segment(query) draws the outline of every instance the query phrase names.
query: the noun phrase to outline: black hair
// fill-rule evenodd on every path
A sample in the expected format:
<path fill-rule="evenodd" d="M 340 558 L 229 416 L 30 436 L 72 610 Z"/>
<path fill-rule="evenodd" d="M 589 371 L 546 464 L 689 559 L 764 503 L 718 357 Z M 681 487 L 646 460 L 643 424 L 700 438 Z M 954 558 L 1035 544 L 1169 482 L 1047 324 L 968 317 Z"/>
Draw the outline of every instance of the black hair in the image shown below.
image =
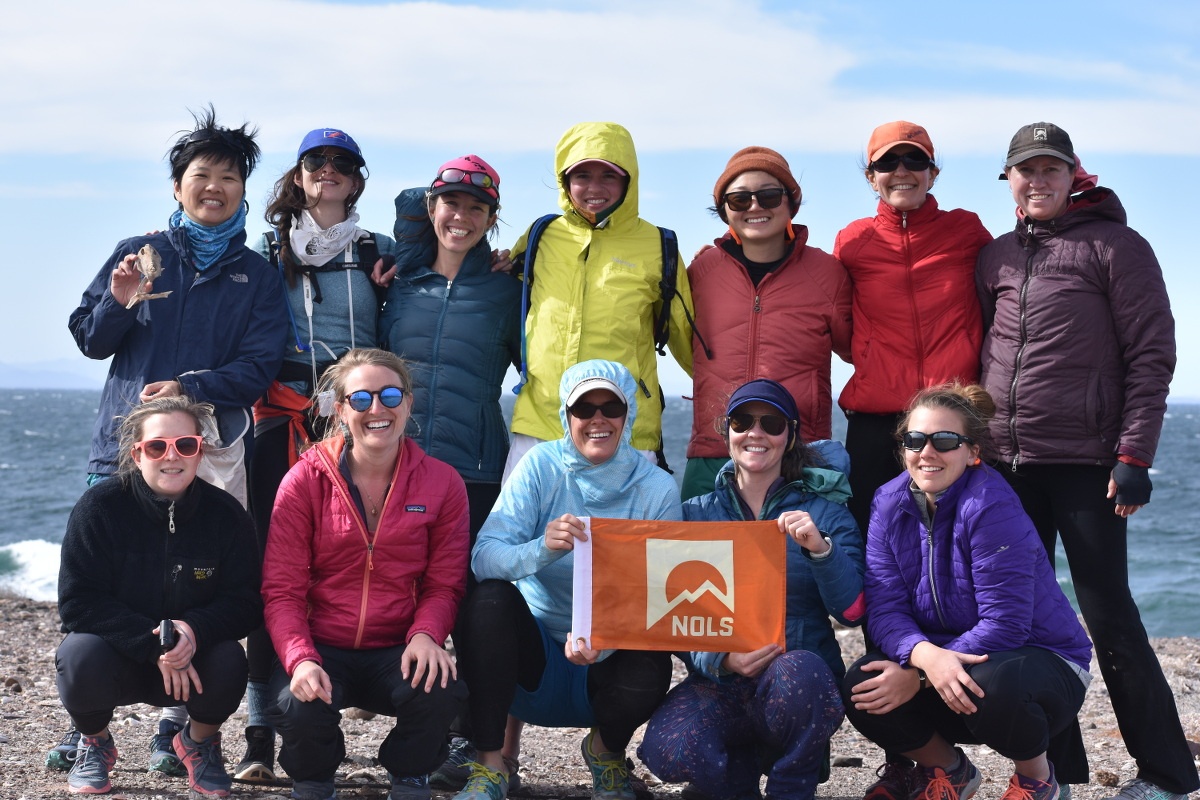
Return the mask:
<path fill-rule="evenodd" d="M 254 139 L 259 130 L 246 122 L 238 129 L 217 126 L 214 108 L 210 103 L 207 110 L 199 113 L 191 112 L 196 125 L 195 129 L 179 138 L 167 154 L 173 181 L 180 182 L 189 165 L 197 158 L 206 157 L 221 162 L 236 165 L 244 182 L 253 171 L 261 155 L 261 151 Z"/>

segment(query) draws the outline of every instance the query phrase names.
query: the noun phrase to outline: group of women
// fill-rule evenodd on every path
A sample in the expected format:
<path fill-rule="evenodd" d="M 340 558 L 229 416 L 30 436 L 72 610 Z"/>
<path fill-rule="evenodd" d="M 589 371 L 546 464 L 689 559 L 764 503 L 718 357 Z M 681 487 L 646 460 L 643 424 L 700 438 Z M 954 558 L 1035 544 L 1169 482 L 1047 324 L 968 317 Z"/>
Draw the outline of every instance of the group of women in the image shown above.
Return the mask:
<path fill-rule="evenodd" d="M 876 216 L 847 226 L 830 256 L 807 244 L 799 184 L 781 154 L 758 146 L 736 152 L 714 187 L 714 210 L 730 229 L 688 269 L 705 357 L 695 359 L 695 412 L 682 507 L 673 481 L 631 445 L 639 383 L 622 363 L 590 359 L 564 371 L 558 388 L 563 437 L 532 447 L 501 486 L 508 441 L 498 404 L 502 375 L 521 358 L 520 290 L 486 242 L 499 214 L 499 175 L 473 154 L 442 165 L 429 187 L 400 193 L 394 240 L 356 227 L 366 162 L 354 139 L 334 128 L 309 132 L 276 189 L 261 250 L 284 277 L 292 334 L 282 368 L 257 410 L 250 489 L 263 571 L 259 598 L 247 515 L 233 503 L 199 504 L 213 490 L 195 478 L 206 408 L 181 398 L 149 399 L 123 419 L 120 478 L 90 489 L 73 514 L 65 544 L 59 602 L 68 636 L 58 654 L 60 693 L 82 740 L 68 780 L 72 792 L 105 792 L 117 750 L 106 727 L 116 704 L 185 704 L 191 721 L 173 742 L 194 791 L 218 797 L 230 792 L 218 734 L 250 677 L 248 744 L 237 778 L 274 778 L 274 739 L 298 800 L 328 800 L 344 749 L 338 710 L 351 705 L 397 718 L 379 753 L 395 797 L 427 798 L 453 726 L 472 746 L 457 800 L 502 800 L 515 784 L 520 722 L 590 729 L 580 746 L 598 799 L 631 800 L 637 795 L 625 751 L 637 727 L 649 722 L 638 756 L 663 779 L 692 782 L 692 794 L 734 798 L 772 797 L 811 797 L 828 763 L 828 741 L 844 716 L 889 754 L 867 800 L 967 800 L 981 777 L 957 743 L 983 742 L 1015 762 L 1006 798 L 1057 800 L 1061 785 L 1088 780 L 1076 718 L 1089 678 L 1090 644 L 1055 580 L 1046 549 L 1059 529 L 1082 554 L 1090 533 L 1051 510 L 1030 520 L 1038 464 L 1102 462 L 1123 545 L 1124 519 L 1148 500 L 1153 442 L 1120 431 L 1120 412 L 1107 412 L 1105 434 L 1122 447 L 1102 457 L 1061 442 L 1044 450 L 1011 420 L 1025 390 L 1006 344 L 1028 333 L 1012 329 L 1011 265 L 1037 286 L 1038 263 L 1006 261 L 1013 236 L 1055 253 L 1071 215 L 1115 200 L 1110 191 L 1073 206 L 1078 161 L 1054 131 L 1015 136 L 1006 170 L 1023 223 L 994 247 L 975 214 L 940 209 L 929 191 L 938 175 L 932 140 L 921 126 L 896 121 L 873 132 L 864 177 L 881 198 Z M 570 634 L 572 552 L 588 516 L 698 520 L 774 520 L 788 544 L 786 648 L 686 655 L 689 677 L 671 690 L 669 653 L 580 648 Z M 1187 793 L 1197 780 L 1174 756 L 1171 731 L 1151 740 L 1141 721 L 1126 734 L 1141 770 L 1122 800 Z M 850 420 L 846 449 L 831 440 L 829 364 L 833 352 L 854 362 L 856 372 L 839 399 Z M 829 617 L 869 627 L 868 654 L 846 671 Z M 131 594 L 119 577 L 96 571 L 97 558 L 122 563 L 123 553 L 139 553 L 150 581 Z M 1115 308 L 1118 342 L 1165 333 Z M 1164 356 L 1156 368 L 1104 361 L 1110 379 L 1136 373 L 1161 378 Z M 1109 215 L 1113 236 L 1148 268 L 1146 252 Z M 100 692 L 86 678 L 97 670 L 120 673 L 119 690 Z M 143 540 L 105 533 L 122 514 Z M 264 619 L 266 632 L 249 636 L 249 666 L 235 643 Z M 1008 480 L 985 462 L 999 458 L 1018 475 Z M 998 417 L 980 378 L 1010 413 Z M 1138 424 L 1152 429 L 1153 397 Z M 1129 662 L 1152 672 L 1139 648 Z M 457 660 L 442 646 L 453 631 Z"/>

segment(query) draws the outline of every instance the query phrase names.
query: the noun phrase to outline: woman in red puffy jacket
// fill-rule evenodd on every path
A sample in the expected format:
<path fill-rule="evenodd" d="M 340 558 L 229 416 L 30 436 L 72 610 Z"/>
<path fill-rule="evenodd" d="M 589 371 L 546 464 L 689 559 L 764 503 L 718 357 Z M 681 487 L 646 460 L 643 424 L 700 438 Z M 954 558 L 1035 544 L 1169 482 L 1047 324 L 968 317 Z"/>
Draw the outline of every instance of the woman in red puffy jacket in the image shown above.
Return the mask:
<path fill-rule="evenodd" d="M 838 400 L 848 419 L 846 446 L 851 458 L 851 485 L 854 495 L 849 504 L 862 532 L 867 530 L 871 500 L 877 488 L 901 472 L 894 435 L 901 414 L 919 390 L 956 379 L 969 384 L 978 381 L 982 326 L 973 278 L 977 252 L 992 239 L 975 213 L 959 209 L 942 210 L 930 191 L 940 171 L 934 160 L 934 146 L 925 128 L 910 122 L 896 121 L 876 127 L 869 139 L 865 177 L 879 198 L 876 216 L 851 222 L 836 238 L 833 254 L 843 263 L 853 282 L 853 374 Z"/>

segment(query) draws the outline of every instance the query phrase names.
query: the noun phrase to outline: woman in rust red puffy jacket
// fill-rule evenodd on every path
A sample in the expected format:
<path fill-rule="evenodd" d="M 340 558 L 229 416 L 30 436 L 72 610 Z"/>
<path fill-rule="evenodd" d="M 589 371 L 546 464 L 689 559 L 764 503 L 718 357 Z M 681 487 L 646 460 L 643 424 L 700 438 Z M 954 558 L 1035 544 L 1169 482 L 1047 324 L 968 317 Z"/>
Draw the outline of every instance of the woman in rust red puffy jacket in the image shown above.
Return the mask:
<path fill-rule="evenodd" d="M 871 501 L 877 488 L 900 473 L 894 433 L 902 413 L 918 391 L 956 379 L 969 384 L 978 380 L 982 325 L 974 284 L 974 267 L 978 251 L 992 239 L 975 213 L 959 209 L 942 210 L 930 190 L 939 173 L 930 136 L 922 126 L 898 120 L 877 127 L 869 138 L 865 178 L 879 197 L 876 216 L 855 221 L 838 233 L 833 255 L 842 261 L 853 282 L 853 374 L 838 400 L 848 419 L 846 446 L 851 458 L 851 511 L 864 534 L 868 528 Z"/>
<path fill-rule="evenodd" d="M 850 281 L 841 264 L 824 251 L 808 245 L 808 228 L 791 222 L 801 206 L 801 189 L 784 157 L 772 149 L 752 145 L 733 154 L 714 188 L 714 212 L 730 226 L 728 232 L 696 257 L 687 270 L 696 312 L 693 426 L 682 490 L 684 499 L 712 492 L 718 471 L 729 461 L 728 447 L 716 424 L 731 393 L 751 379 L 768 378 L 781 383 L 795 400 L 801 422 L 801 439 L 808 442 L 831 438 L 831 353 L 847 359 L 850 347 Z"/>
<path fill-rule="evenodd" d="M 400 793 L 428 793 L 427 775 L 446 758 L 446 732 L 466 694 L 444 645 L 465 589 L 468 551 L 468 508 L 464 483 L 452 467 L 427 455 L 403 433 L 412 407 L 411 378 L 401 358 L 381 350 L 351 350 L 328 370 L 318 389 L 332 391 L 336 423 L 328 437 L 307 451 L 282 481 L 274 506 L 264 565 L 263 585 L 266 625 L 280 662 L 270 682 L 270 719 L 283 739 L 278 761 L 295 783 L 295 797 L 332 797 L 336 768 L 344 756 L 339 709 L 352 706 L 396 717 L 398 723 L 381 745 L 379 758 Z"/>

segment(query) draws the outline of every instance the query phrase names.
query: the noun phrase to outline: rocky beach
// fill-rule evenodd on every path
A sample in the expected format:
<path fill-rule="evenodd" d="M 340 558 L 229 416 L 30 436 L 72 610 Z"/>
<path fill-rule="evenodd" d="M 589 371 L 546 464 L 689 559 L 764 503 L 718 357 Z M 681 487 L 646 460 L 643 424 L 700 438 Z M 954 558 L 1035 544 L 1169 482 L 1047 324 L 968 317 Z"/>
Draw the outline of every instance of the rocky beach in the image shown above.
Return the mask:
<path fill-rule="evenodd" d="M 55 689 L 54 652 L 61 638 L 55 604 L 0 595 L 0 800 L 27 800 L 68 796 L 64 774 L 44 767 L 45 753 L 71 725 Z M 528 727 L 524 736 L 520 771 L 524 786 L 518 796 L 544 798 L 590 798 L 590 780 L 578 752 L 584 730 Z M 1135 767 L 1123 745 L 1098 668 L 1093 664 L 1094 679 L 1080 716 L 1091 767 L 1091 784 L 1072 787 L 1074 800 L 1100 800 L 1115 794 L 1115 786 L 1134 775 Z M 121 756 L 112 775 L 114 798 L 186 798 L 186 781 L 146 771 L 147 743 L 157 721 L 156 709 L 145 706 L 120 707 L 112 725 Z M 373 759 L 390 723 L 387 718 L 344 720 L 348 757 L 338 774 L 340 798 L 386 798 L 386 775 Z M 1185 732 L 1196 756 L 1200 746 L 1200 639 L 1186 637 L 1152 640 L 1173 691 Z M 856 800 L 873 780 L 882 753 L 845 723 L 832 740 L 834 766 L 830 780 L 819 787 L 817 797 Z M 1012 764 L 983 746 L 964 747 L 985 777 L 976 798 L 994 800 L 1004 793 Z M 241 732 L 246 720 L 244 705 L 223 728 L 225 759 L 236 764 L 244 748 Z M 235 782 L 233 797 L 251 800 L 287 798 L 286 778 L 273 786 Z M 679 798 L 682 786 L 657 782 L 639 763 L 635 772 L 644 777 L 657 798 Z M 841 631 L 839 635 L 847 664 L 861 653 L 862 639 L 857 631 Z"/>

